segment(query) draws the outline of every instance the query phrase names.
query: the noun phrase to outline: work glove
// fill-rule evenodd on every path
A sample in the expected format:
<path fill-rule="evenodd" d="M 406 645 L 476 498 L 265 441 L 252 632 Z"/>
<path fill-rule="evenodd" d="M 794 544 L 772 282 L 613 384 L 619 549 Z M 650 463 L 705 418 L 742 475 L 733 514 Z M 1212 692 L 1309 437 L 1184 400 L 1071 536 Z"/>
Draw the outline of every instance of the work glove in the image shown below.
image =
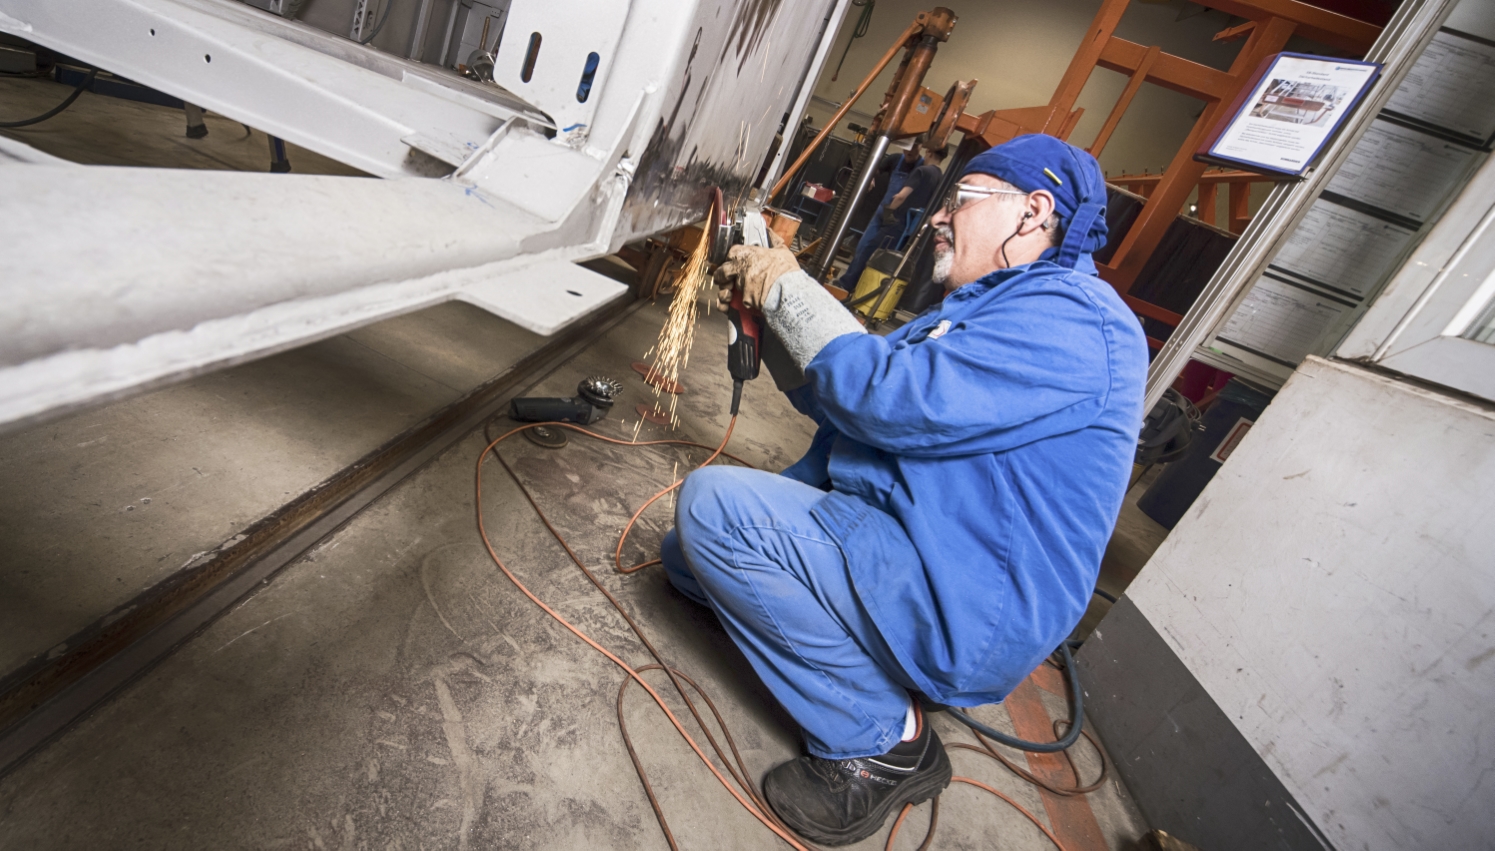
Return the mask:
<path fill-rule="evenodd" d="M 880 223 L 884 226 L 891 227 L 897 225 L 898 215 L 896 210 L 889 208 L 884 208 L 879 217 Z"/>
<path fill-rule="evenodd" d="M 769 230 L 770 247 L 735 245 L 730 248 L 727 260 L 716 269 L 715 276 L 718 292 L 718 306 L 724 311 L 731 302 L 734 288 L 742 291 L 743 305 L 749 309 L 761 310 L 774 284 L 783 274 L 801 269 L 798 260 L 778 235 Z"/>

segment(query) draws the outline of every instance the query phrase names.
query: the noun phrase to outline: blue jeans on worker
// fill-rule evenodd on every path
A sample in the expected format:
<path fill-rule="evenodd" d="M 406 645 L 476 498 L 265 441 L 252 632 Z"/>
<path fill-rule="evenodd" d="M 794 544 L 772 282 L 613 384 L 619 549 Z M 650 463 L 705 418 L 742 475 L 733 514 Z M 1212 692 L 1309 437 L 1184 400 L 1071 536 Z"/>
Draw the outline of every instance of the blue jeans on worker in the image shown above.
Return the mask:
<path fill-rule="evenodd" d="M 676 528 L 663 539 L 661 557 L 671 583 L 686 596 L 714 610 L 725 629 L 778 700 L 802 727 L 808 750 L 817 757 L 840 759 L 885 754 L 900 740 L 913 686 L 858 599 L 842 548 L 809 513 L 826 493 L 796 480 L 758 470 L 717 466 L 695 470 L 684 482 L 677 506 Z"/>
<path fill-rule="evenodd" d="M 844 273 L 838 278 L 835 285 L 852 293 L 872 254 L 879 248 L 889 247 L 895 244 L 901 233 L 901 223 L 893 226 L 883 226 L 880 221 L 882 210 L 880 208 L 877 214 L 869 221 L 857 245 L 851 262 Z"/>

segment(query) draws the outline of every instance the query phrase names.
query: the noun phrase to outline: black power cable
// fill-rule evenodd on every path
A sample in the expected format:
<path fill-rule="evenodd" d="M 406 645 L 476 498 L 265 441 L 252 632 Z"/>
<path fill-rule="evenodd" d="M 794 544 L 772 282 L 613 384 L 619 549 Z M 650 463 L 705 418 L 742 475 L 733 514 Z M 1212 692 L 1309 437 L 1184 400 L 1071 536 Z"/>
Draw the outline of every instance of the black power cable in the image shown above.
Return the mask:
<path fill-rule="evenodd" d="M 98 68 L 92 68 L 84 78 L 64 101 L 52 109 L 38 116 L 20 121 L 12 122 L 0 122 L 0 128 L 20 128 L 36 124 L 47 120 L 59 114 L 65 110 L 80 97 L 81 93 L 91 84 L 98 74 Z"/>
<path fill-rule="evenodd" d="M 394 4 L 394 0 L 388 0 L 382 15 L 371 32 L 366 36 L 358 41 L 360 45 L 368 45 L 377 35 L 381 31 L 391 12 Z"/>
<path fill-rule="evenodd" d="M 1083 695 L 1071 650 L 1072 644 L 1077 646 L 1079 642 L 1067 640 L 1058 648 L 1068 675 L 1070 698 L 1070 718 L 1069 727 L 1064 737 L 1055 742 L 1047 743 L 1031 742 L 1013 737 L 977 721 L 958 709 L 952 707 L 947 710 L 953 717 L 975 730 L 1001 744 L 1024 751 L 1039 753 L 1052 753 L 1066 750 L 1079 739 L 1083 720 Z"/>
<path fill-rule="evenodd" d="M 875 0 L 853 0 L 852 5 L 863 9 L 854 29 L 852 35 L 830 81 L 836 81 L 845 59 L 855 40 L 866 36 L 870 23 L 870 19 L 875 7 Z"/>

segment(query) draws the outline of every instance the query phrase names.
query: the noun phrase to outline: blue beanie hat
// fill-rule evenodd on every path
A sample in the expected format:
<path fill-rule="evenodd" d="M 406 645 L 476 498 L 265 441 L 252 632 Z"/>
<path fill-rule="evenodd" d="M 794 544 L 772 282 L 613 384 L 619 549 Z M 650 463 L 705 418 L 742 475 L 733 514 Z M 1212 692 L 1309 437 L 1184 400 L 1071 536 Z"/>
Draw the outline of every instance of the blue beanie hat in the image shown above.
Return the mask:
<path fill-rule="evenodd" d="M 1026 192 L 1047 190 L 1054 196 L 1057 213 L 1066 230 L 1055 263 L 1072 268 L 1079 255 L 1091 253 L 1104 246 L 1107 232 L 1105 217 L 1107 196 L 1103 173 L 1094 157 L 1087 152 L 1051 136 L 1040 134 L 1030 134 L 1018 137 L 981 153 L 970 161 L 962 174 L 985 174 L 1002 180 Z"/>

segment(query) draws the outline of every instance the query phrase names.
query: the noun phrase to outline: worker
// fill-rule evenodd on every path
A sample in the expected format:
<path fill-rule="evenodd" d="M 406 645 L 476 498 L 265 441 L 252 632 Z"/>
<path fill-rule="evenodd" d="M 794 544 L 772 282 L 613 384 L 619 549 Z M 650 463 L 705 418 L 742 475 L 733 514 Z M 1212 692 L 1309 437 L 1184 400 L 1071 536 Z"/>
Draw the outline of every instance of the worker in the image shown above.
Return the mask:
<path fill-rule="evenodd" d="M 893 151 L 884 155 L 871 176 L 863 196 L 851 218 L 855 222 L 853 226 L 864 231 L 867 222 L 874 220 L 888 201 L 899 191 L 913 171 L 924 164 L 922 144 L 914 140 L 902 151 Z"/>
<path fill-rule="evenodd" d="M 941 182 L 942 174 L 940 167 L 948 152 L 948 147 L 926 148 L 916 143 L 903 154 L 889 154 L 879 166 L 879 183 L 885 172 L 887 185 L 881 204 L 867 224 L 853 254 L 853 258 L 846 270 L 836 281 L 836 286 L 852 292 L 872 255 L 879 248 L 895 247 L 907 223 L 906 218 L 909 211 L 926 207 Z"/>
<path fill-rule="evenodd" d="M 801 728 L 807 754 L 769 770 L 763 782 L 765 797 L 783 821 L 809 840 L 830 845 L 852 843 L 873 833 L 889 813 L 939 794 L 951 777 L 951 764 L 921 709 L 921 699 L 962 708 L 1001 701 L 1071 633 L 1087 607 L 1130 474 L 1140 423 L 1147 359 L 1144 331 L 1114 290 L 1098 278 L 1090 254 L 1105 242 L 1105 184 L 1094 157 L 1053 137 L 1028 134 L 974 157 L 931 222 L 937 227 L 935 275 L 948 293 L 942 302 L 887 336 L 870 334 L 780 247 L 734 247 L 723 267 L 723 298 L 738 288 L 746 305 L 757 305 L 804 378 L 788 393 L 796 408 L 820 423 L 807 454 L 781 475 L 724 465 L 699 469 L 686 478 L 662 556 L 670 580 L 684 595 L 711 608 L 763 681 Z"/>

